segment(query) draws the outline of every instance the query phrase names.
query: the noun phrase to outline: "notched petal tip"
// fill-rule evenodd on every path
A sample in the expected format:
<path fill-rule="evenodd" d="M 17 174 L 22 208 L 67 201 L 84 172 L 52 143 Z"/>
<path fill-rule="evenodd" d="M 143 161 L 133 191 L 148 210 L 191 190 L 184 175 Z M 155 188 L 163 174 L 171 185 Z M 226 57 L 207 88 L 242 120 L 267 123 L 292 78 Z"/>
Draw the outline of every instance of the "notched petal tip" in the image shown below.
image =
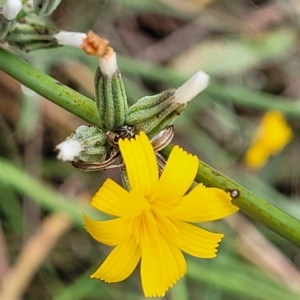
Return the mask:
<path fill-rule="evenodd" d="M 190 163 L 198 167 L 199 165 L 199 161 L 196 155 L 189 153 L 182 148 L 177 145 L 172 149 L 172 152 L 175 157 L 176 155 L 177 160 L 183 161 L 184 160 L 185 162 L 190 161 Z"/>
<path fill-rule="evenodd" d="M 92 279 L 97 279 L 107 283 L 112 283 L 112 281 L 107 280 L 104 278 L 98 277 L 100 276 L 95 275 L 96 272 L 90 275 L 91 280 Z"/>
<path fill-rule="evenodd" d="M 176 145 L 172 150 L 162 173 L 155 191 L 152 196 L 152 199 L 159 198 L 170 204 L 172 202 L 173 205 L 181 201 L 182 197 L 188 190 L 191 186 L 195 178 L 199 164 L 197 157 L 191 154 L 189 154 L 181 148 Z"/>
<path fill-rule="evenodd" d="M 141 131 L 137 137 L 139 137 L 141 140 L 142 141 L 145 143 L 148 143 L 149 139 L 145 133 Z"/>
<path fill-rule="evenodd" d="M 186 272 L 185 272 L 177 278 L 172 282 L 167 285 L 166 286 L 163 290 L 158 292 L 159 291 L 147 291 L 149 292 L 144 291 L 144 295 L 146 298 L 157 297 L 164 297 L 166 293 L 171 288 L 173 288 L 176 283 L 184 276 Z"/>

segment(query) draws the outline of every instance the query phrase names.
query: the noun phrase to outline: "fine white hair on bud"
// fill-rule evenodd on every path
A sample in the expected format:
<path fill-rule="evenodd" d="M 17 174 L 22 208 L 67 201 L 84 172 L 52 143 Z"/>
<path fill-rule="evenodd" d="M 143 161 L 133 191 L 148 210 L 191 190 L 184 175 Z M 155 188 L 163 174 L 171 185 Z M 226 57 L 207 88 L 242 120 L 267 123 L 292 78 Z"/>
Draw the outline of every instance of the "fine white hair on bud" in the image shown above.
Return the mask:
<path fill-rule="evenodd" d="M 54 35 L 60 45 L 69 46 L 79 47 L 82 45 L 83 41 L 87 36 L 87 34 L 85 33 L 75 32 L 61 31 Z"/>
<path fill-rule="evenodd" d="M 57 145 L 55 149 L 59 151 L 57 158 L 64 161 L 73 161 L 75 157 L 79 156 L 80 153 L 82 149 L 81 145 L 77 140 L 73 139 L 68 139 Z"/>
<path fill-rule="evenodd" d="M 207 87 L 209 82 L 209 77 L 203 70 L 197 72 L 181 86 L 175 90 L 175 101 L 176 103 L 183 104 L 187 103 L 191 100 Z"/>
<path fill-rule="evenodd" d="M 107 57 L 103 57 L 99 58 L 99 64 L 102 74 L 106 75 L 110 78 L 111 78 L 118 68 L 117 63 L 116 53 L 113 50 L 110 54 L 109 52 L 109 57 L 107 54 Z"/>
<path fill-rule="evenodd" d="M 22 1 L 20 0 L 6 0 L 3 5 L 2 12 L 2 13 L 6 19 L 11 20 L 15 19 L 19 12 L 21 11 L 22 7 Z"/>

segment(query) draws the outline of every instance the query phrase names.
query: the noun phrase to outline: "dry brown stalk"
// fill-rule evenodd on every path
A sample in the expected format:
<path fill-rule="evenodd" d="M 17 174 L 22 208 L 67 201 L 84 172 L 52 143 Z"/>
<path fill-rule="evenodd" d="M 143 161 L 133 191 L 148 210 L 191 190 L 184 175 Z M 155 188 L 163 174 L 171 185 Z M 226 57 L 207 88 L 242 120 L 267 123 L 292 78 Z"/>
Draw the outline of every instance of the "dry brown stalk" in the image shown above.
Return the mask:
<path fill-rule="evenodd" d="M 67 232 L 71 228 L 72 224 L 70 219 L 67 215 L 59 213 L 54 213 L 45 219 L 35 233 L 26 243 L 23 248 L 14 265 L 11 267 L 3 281 L 2 288 L 0 292 L 0 300 L 18 300 L 23 294 L 39 267 L 43 262 L 56 244 L 59 238 Z"/>

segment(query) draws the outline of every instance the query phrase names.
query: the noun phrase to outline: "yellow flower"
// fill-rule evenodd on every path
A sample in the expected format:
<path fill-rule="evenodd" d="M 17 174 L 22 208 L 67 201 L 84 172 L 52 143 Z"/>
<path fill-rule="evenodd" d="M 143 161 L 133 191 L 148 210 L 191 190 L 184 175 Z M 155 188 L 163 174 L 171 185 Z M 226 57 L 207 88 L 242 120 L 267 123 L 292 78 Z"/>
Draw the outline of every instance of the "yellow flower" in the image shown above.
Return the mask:
<path fill-rule="evenodd" d="M 264 116 L 255 132 L 252 144 L 247 151 L 245 155 L 245 164 L 249 167 L 253 169 L 258 169 L 262 167 L 268 160 L 269 156 L 278 154 L 282 150 L 285 145 L 291 141 L 292 137 L 292 130 L 288 125 L 283 115 L 278 111 L 268 111 Z"/>
<path fill-rule="evenodd" d="M 119 141 L 120 150 L 123 157 L 130 186 L 130 191 L 125 190 L 111 179 L 107 179 L 92 200 L 91 205 L 97 209 L 116 218 L 106 221 L 96 221 L 84 216 L 85 226 L 90 235 L 99 242 L 114 247 L 106 259 L 91 277 L 100 279 L 106 282 L 119 282 L 129 277 L 141 260 L 140 273 L 143 290 L 146 297 L 161 296 L 185 274 L 187 266 L 182 251 L 199 258 L 212 258 L 216 256 L 218 244 L 223 238 L 223 234 L 209 232 L 189 223 L 210 221 L 223 218 L 237 211 L 237 207 L 232 204 L 230 196 L 219 188 L 207 188 L 200 183 L 186 195 L 185 194 L 193 182 L 197 171 L 199 162 L 197 158 L 177 146 L 172 151 L 164 169 L 160 177 L 154 151 L 148 138 L 143 132 L 134 138 Z"/>

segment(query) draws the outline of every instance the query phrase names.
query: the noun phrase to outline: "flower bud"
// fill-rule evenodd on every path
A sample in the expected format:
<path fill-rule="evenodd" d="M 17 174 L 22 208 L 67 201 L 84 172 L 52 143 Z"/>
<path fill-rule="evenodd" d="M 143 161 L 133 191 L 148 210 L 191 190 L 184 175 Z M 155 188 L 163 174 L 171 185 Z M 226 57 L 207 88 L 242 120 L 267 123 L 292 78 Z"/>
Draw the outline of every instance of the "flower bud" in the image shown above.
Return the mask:
<path fill-rule="evenodd" d="M 172 112 L 183 105 L 175 103 L 174 100 L 175 89 L 171 89 L 161 93 L 157 95 L 144 97 L 139 100 L 129 108 L 127 117 L 125 123 L 131 126 L 135 126 L 137 131 L 143 131 L 148 134 L 152 131 L 157 131 L 155 127 L 162 127 L 159 126 L 161 122 L 166 123 L 166 127 L 171 124 L 167 122 L 163 122 Z M 166 129 L 165 127 L 161 129 Z"/>
<path fill-rule="evenodd" d="M 189 101 L 204 89 L 205 89 L 208 84 L 209 77 L 202 71 L 197 71 L 190 79 L 177 89 L 171 89 L 157 95 L 144 97 L 139 100 L 129 108 L 125 123 L 126 125 L 135 126 L 137 131 L 145 131 L 150 138 L 155 136 L 160 132 L 172 124 L 182 111 L 184 111 Z"/>
<path fill-rule="evenodd" d="M 116 54 L 112 47 L 109 45 L 109 41 L 99 36 L 92 31 L 89 31 L 80 48 L 89 55 L 98 57 L 99 61 L 99 66 L 96 71 L 94 83 L 95 85 L 95 98 L 102 129 L 109 131 L 115 130 L 123 126 L 128 111 L 127 98 L 120 70 L 118 68 L 117 63 Z"/>
<path fill-rule="evenodd" d="M 99 115 L 100 119 L 102 123 L 102 128 L 106 131 L 113 130 L 123 126 L 128 111 L 127 100 L 124 84 L 122 79 L 120 70 L 117 68 L 116 57 L 115 51 L 107 58 L 99 58 L 100 65 L 97 69 L 95 76 L 95 86 L 96 102 Z"/>
<path fill-rule="evenodd" d="M 174 97 L 175 89 L 170 89 L 159 94 L 152 96 L 146 96 L 142 98 L 130 107 L 128 111 L 128 115 L 126 119 L 126 123 L 130 125 L 136 125 L 158 116 L 158 114 L 164 110 L 174 102 Z"/>
<path fill-rule="evenodd" d="M 107 152 L 106 143 L 107 139 L 105 133 L 97 127 L 92 125 L 89 126 L 83 125 L 78 127 L 65 141 L 64 141 L 55 147 L 59 151 L 58 158 L 65 161 L 73 161 L 77 162 L 80 161 L 88 163 L 100 162 L 105 156 Z"/>
<path fill-rule="evenodd" d="M 9 44 L 18 48 L 24 51 L 28 51 L 40 49 L 50 48 L 59 46 L 58 41 L 55 39 L 54 34 L 57 33 L 57 30 L 43 25 L 37 24 L 22 24 L 18 23 L 15 27 L 12 32 L 7 35 L 6 40 Z"/>
<path fill-rule="evenodd" d="M 62 0 L 33 0 L 34 12 L 39 16 L 47 16 L 51 15 L 53 11 L 57 8 L 61 1 Z"/>

